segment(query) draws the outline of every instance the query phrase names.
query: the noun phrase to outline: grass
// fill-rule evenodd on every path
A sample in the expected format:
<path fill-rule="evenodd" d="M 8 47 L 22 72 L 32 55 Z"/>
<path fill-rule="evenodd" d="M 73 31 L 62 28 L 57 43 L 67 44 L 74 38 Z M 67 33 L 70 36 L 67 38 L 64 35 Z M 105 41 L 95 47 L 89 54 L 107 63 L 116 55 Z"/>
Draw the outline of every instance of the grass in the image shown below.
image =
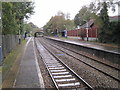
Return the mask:
<path fill-rule="evenodd" d="M 16 73 L 19 67 L 19 65 L 18 61 L 21 55 L 22 55 L 21 52 L 22 49 L 26 42 L 24 39 L 21 44 L 16 46 L 16 48 L 7 55 L 6 58 L 3 59 L 2 74 L 2 78 L 3 84 L 2 82 L 2 87 L 7 88 L 12 88 L 13 83 L 16 75 Z"/>

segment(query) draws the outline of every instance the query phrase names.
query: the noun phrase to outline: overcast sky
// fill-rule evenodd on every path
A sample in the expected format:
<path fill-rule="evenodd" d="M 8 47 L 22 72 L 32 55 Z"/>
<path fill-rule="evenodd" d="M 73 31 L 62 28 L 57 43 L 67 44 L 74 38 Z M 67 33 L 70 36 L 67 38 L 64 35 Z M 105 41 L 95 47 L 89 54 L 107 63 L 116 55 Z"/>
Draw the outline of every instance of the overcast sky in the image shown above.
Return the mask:
<path fill-rule="evenodd" d="M 35 4 L 35 8 L 34 11 L 35 11 L 34 15 L 31 16 L 30 22 L 32 22 L 39 27 L 43 27 L 49 20 L 51 17 L 56 15 L 58 11 L 61 11 L 66 14 L 66 13 L 70 13 L 70 16 L 72 20 L 74 17 L 82 7 L 84 5 L 89 5 L 91 1 L 96 1 L 94 0 L 34 0 Z"/>

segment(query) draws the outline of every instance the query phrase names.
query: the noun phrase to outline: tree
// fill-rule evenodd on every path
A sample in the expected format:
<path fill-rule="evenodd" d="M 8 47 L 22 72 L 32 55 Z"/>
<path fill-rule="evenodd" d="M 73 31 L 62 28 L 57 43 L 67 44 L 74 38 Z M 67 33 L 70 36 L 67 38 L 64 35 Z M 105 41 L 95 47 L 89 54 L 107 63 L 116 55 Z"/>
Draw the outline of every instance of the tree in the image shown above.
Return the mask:
<path fill-rule="evenodd" d="M 3 13 L 2 19 L 3 23 L 2 21 L 3 25 L 3 32 L 1 33 L 6 34 L 18 34 L 18 30 L 20 29 L 22 34 L 24 32 L 23 29 L 24 23 L 24 19 L 28 19 L 30 16 L 30 15 L 34 13 L 33 10 L 34 6 L 33 8 L 33 3 L 31 2 L 7 2 L 9 3 L 3 2 L 2 5 L 2 15 Z"/>
<path fill-rule="evenodd" d="M 91 2 L 91 4 L 89 6 L 89 10 L 90 10 L 95 13 L 98 14 L 99 14 L 99 12 L 103 7 L 103 2 L 106 2 L 107 6 L 107 8 L 114 12 L 115 12 L 117 8 L 115 8 L 117 4 L 119 8 L 120 6 L 120 1 L 118 0 L 96 0 L 95 2 Z"/>
<path fill-rule="evenodd" d="M 49 30 L 50 28 L 51 30 L 51 31 L 55 33 L 60 32 L 60 31 L 65 29 L 64 24 L 65 26 L 65 18 L 62 16 L 55 16 L 53 17 L 52 17 L 48 23 Z"/>
<path fill-rule="evenodd" d="M 120 23 L 119 21 L 113 22 L 109 22 L 109 19 L 108 12 L 107 12 L 109 8 L 109 10 L 111 9 L 114 13 L 116 10 L 115 6 L 116 8 L 117 4 L 119 8 L 120 6 L 120 1 L 110 0 L 108 0 L 104 2 L 96 2 L 98 3 L 92 2 L 89 7 L 90 11 L 96 13 L 97 17 L 96 18 L 95 23 L 99 28 L 98 27 L 99 31 L 98 29 L 99 33 L 98 32 L 99 36 L 98 38 L 100 42 L 111 43 L 120 43 L 120 31 L 118 27 L 120 27 Z"/>
<path fill-rule="evenodd" d="M 32 28 L 30 24 L 29 23 L 25 23 L 27 24 L 24 24 L 25 31 L 28 33 L 30 33 L 32 30 Z"/>
<path fill-rule="evenodd" d="M 70 30 L 75 28 L 74 21 L 74 20 L 67 19 L 66 21 L 65 19 L 65 29 Z"/>
<path fill-rule="evenodd" d="M 120 31 L 119 26 L 120 28 L 120 22 L 116 21 L 117 22 L 111 22 L 110 24 L 111 26 L 110 31 L 111 29 L 111 34 L 110 39 L 112 43 L 120 44 Z"/>
<path fill-rule="evenodd" d="M 11 34 L 16 34 L 16 30 L 15 32 L 14 29 L 17 29 L 18 26 L 16 20 L 15 19 L 15 15 L 12 10 L 13 8 L 13 4 L 11 3 L 2 3 L 2 14 L 3 12 L 2 18 L 3 30 L 3 34 L 8 34 L 6 33 Z"/>
<path fill-rule="evenodd" d="M 65 15 L 63 12 L 59 11 L 56 16 L 52 17 L 51 18 L 45 26 L 43 27 L 46 32 L 48 33 L 52 33 L 57 34 L 62 32 L 62 30 L 69 29 L 73 29 L 74 28 L 74 24 L 73 20 L 70 20 L 69 18 L 69 14 Z"/>
<path fill-rule="evenodd" d="M 14 2 L 13 5 L 14 5 L 13 10 L 13 12 L 15 12 L 16 19 L 18 24 L 19 24 L 21 34 L 25 33 L 24 32 L 23 30 L 24 26 L 24 19 L 26 19 L 30 18 L 30 16 L 34 13 L 33 8 L 34 10 L 34 5 L 33 7 L 34 3 L 30 2 L 18 2 L 20 3 L 16 2 L 18 3 Z"/>
<path fill-rule="evenodd" d="M 77 26 L 75 27 L 80 26 L 86 23 L 87 20 L 88 22 L 91 18 L 95 18 L 96 14 L 93 12 L 91 12 L 87 6 L 83 6 L 82 9 L 80 9 L 79 13 L 76 14 L 74 20 L 75 26 Z"/>
<path fill-rule="evenodd" d="M 74 23 L 76 27 L 79 26 L 80 26 L 80 19 L 79 14 L 76 14 L 74 19 Z"/>
<path fill-rule="evenodd" d="M 107 5 L 105 1 L 103 4 L 103 7 L 100 12 L 100 16 L 99 17 L 101 22 L 101 26 L 99 32 L 99 40 L 100 42 L 104 42 L 104 43 L 108 41 L 109 40 L 108 37 L 109 39 L 110 26 L 108 12 L 107 13 L 108 9 L 107 11 Z"/>

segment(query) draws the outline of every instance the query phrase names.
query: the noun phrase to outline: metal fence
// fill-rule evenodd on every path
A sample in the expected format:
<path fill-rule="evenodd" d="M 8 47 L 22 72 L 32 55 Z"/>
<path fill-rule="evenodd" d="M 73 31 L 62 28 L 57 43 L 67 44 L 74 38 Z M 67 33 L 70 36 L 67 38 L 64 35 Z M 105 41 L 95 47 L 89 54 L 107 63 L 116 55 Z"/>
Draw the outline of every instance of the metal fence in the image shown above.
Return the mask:
<path fill-rule="evenodd" d="M 5 57 L 8 53 L 14 49 L 19 42 L 19 36 L 17 35 L 2 35 L 2 57 Z"/>
<path fill-rule="evenodd" d="M 2 35 L 0 35 L 0 63 L 1 65 L 2 57 Z"/>

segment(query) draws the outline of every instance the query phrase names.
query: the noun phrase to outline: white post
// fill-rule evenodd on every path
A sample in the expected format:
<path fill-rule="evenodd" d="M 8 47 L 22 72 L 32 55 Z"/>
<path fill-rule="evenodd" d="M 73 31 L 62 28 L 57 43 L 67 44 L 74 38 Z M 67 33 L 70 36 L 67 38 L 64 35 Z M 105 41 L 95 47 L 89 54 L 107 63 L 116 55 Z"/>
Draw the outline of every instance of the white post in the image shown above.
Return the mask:
<path fill-rule="evenodd" d="M 87 29 L 86 35 L 87 33 L 86 37 L 87 35 L 87 42 L 88 40 L 88 21 L 87 23 L 86 26 L 87 24 L 86 31 Z"/>
<path fill-rule="evenodd" d="M 98 35 L 97 29 L 96 27 L 96 42 L 98 38 L 98 36 L 97 33 Z"/>

